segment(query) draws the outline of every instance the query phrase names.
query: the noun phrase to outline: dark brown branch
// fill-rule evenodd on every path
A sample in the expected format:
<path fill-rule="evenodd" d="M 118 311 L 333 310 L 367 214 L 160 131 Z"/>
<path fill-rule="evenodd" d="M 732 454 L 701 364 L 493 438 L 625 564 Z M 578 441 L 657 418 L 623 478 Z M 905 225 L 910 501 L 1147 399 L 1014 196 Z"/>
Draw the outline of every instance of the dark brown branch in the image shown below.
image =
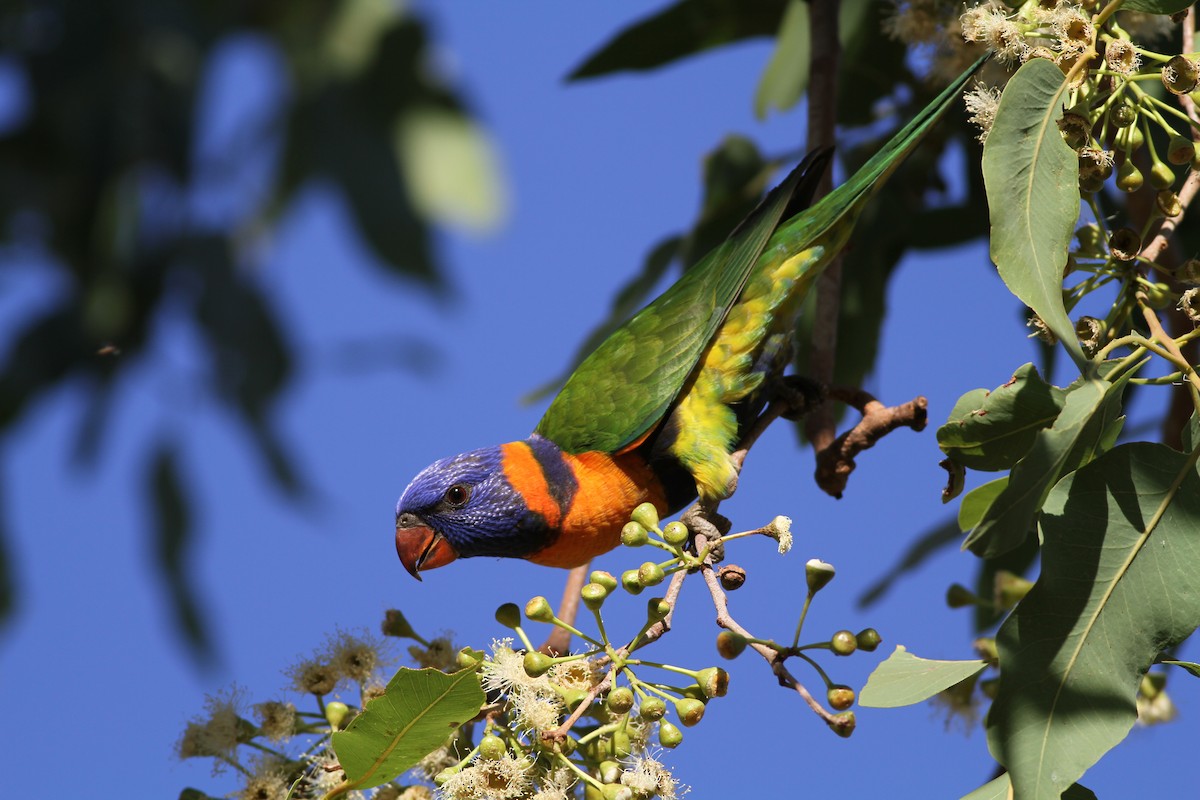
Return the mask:
<path fill-rule="evenodd" d="M 830 388 L 829 396 L 854 407 L 863 415 L 859 423 L 817 453 L 816 481 L 825 492 L 840 499 L 849 477 L 855 466 L 855 458 L 860 452 L 873 446 L 883 436 L 900 427 L 908 427 L 915 431 L 923 430 L 927 422 L 927 400 L 922 395 L 909 402 L 895 407 L 886 407 L 867 392 L 859 389 Z"/>

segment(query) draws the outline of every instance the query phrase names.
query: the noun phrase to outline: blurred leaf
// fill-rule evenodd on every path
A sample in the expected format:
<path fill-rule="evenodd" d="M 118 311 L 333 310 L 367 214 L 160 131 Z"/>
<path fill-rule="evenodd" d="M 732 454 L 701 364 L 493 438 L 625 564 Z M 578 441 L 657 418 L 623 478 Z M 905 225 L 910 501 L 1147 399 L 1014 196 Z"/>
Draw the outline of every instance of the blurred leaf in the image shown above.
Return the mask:
<path fill-rule="evenodd" d="M 1193 4 L 1194 0 L 1125 0 L 1120 8 L 1125 11 L 1137 11 L 1149 14 L 1164 15 L 1172 15 L 1187 9 Z"/>
<path fill-rule="evenodd" d="M 1180 661 L 1176 660 L 1163 660 L 1158 663 L 1176 666 L 1181 668 L 1192 674 L 1192 675 L 1200 679 L 1200 663 Z"/>
<path fill-rule="evenodd" d="M 570 73 L 567 80 L 572 81 L 628 70 L 650 70 L 715 47 L 753 37 L 775 35 L 789 0 L 758 0 L 752 4 L 734 0 L 681 0 L 663 11 L 626 27 Z"/>
<path fill-rule="evenodd" d="M 4 516 L 0 513 L 0 631 L 9 622 L 16 608 L 17 584 L 10 557 L 8 545 L 8 533 L 7 528 L 4 524 Z M 4 511 L 3 507 L 0 507 L 0 512 Z"/>
<path fill-rule="evenodd" d="M 1179 643 L 1194 631 L 1200 618 L 1200 592 L 1196 591 L 1195 573 L 1200 562 L 1200 482 L 1195 455 L 1185 455 L 1159 444 L 1140 442 L 1119 446 L 1062 480 L 1047 497 L 1041 523 L 1043 546 L 1041 576 L 996 636 L 1001 668 L 999 691 L 987 718 L 989 749 L 1011 774 L 1017 796 L 1034 800 L 1055 798 L 1128 733 L 1137 717 L 1135 697 L 1140 679 L 1162 650 Z"/>
<path fill-rule="evenodd" d="M 808 22 L 808 4 L 803 0 L 789 0 L 778 30 L 775 47 L 756 89 L 754 101 L 755 115 L 763 120 L 771 109 L 782 111 L 792 108 L 799 100 L 807 84 L 811 58 L 810 33 Z"/>
<path fill-rule="evenodd" d="M 1062 390 L 1043 381 L 1032 364 L 1027 363 L 1016 370 L 1007 382 L 993 391 L 977 389 L 962 396 L 951 411 L 947 422 L 936 433 L 939 446 L 947 456 L 972 469 L 991 471 L 1011 469 L 1031 447 L 1038 431 L 1052 424 L 1063 406 L 1065 394 Z"/>
<path fill-rule="evenodd" d="M 974 591 L 977 596 L 990 599 L 995 597 L 997 573 L 1004 571 L 1017 575 L 1024 576 L 1028 574 L 1040 555 L 1040 543 L 1036 536 L 1028 536 L 1020 545 L 998 556 L 980 560 L 974 584 Z M 1006 613 L 1005 609 L 989 603 L 977 604 L 972 607 L 974 633 L 981 634 L 993 628 Z"/>
<path fill-rule="evenodd" d="M 155 524 L 155 548 L 156 560 L 167 585 L 177 626 L 194 655 L 203 662 L 211 662 L 213 655 L 212 644 L 186 570 L 186 558 L 192 535 L 192 514 L 178 467 L 176 452 L 168 445 L 163 444 L 158 447 L 147 467 L 146 474 L 148 491 Z"/>
<path fill-rule="evenodd" d="M 954 661 L 930 660 L 911 655 L 903 646 L 897 646 L 896 650 L 873 670 L 860 694 L 860 706 L 877 708 L 895 708 L 919 703 L 979 673 L 987 666 L 987 662 L 980 660 Z"/>
<path fill-rule="evenodd" d="M 858 597 L 857 604 L 859 608 L 866 608 L 878 602 L 903 575 L 914 571 L 943 548 L 959 541 L 961 533 L 955 520 L 951 519 L 931 528 L 916 538 L 904 553 L 899 562 L 888 569 Z"/>
<path fill-rule="evenodd" d="M 332 744 L 348 779 L 347 789 L 362 789 L 381 785 L 407 771 L 444 742 L 453 730 L 474 717 L 485 700 L 476 669 L 467 669 L 451 674 L 431 669 L 416 670 L 401 668 L 389 682 L 383 695 L 368 701 L 364 710 L 352 720 L 347 729 L 333 734 Z"/>
<path fill-rule="evenodd" d="M 474 231 L 486 231 L 496 228 L 504 218 L 506 201 L 494 151 L 483 131 L 468 117 L 459 112 L 433 108 L 415 110 L 401 117 L 396 126 L 396 148 L 406 176 L 413 204 L 420 215 L 429 220 Z"/>
<path fill-rule="evenodd" d="M 1064 141 L 1058 127 L 1068 86 L 1062 70 L 1046 59 L 1032 59 L 1021 67 L 1007 84 L 984 148 L 982 164 L 991 214 L 991 256 L 1008 288 L 1041 317 L 1082 370 L 1089 369 L 1063 302 L 1062 285 L 1067 252 L 1079 214 L 1078 156 Z"/>
<path fill-rule="evenodd" d="M 402 13 L 403 6 L 393 0 L 343 0 L 335 5 L 334 18 L 328 26 L 328 34 L 324 41 L 324 53 L 335 70 L 343 75 L 353 77 L 362 71 L 373 59 L 380 41 L 389 28 L 393 26 Z"/>
<path fill-rule="evenodd" d="M 907 50 L 904 44 L 887 35 L 879 23 L 880 6 L 873 0 L 843 0 L 840 7 L 839 30 L 843 45 L 839 62 L 837 118 L 839 126 L 863 126 L 877 123 L 887 106 L 895 107 L 897 98 L 905 91 L 920 96 L 915 102 L 915 109 L 936 92 L 930 92 L 924 82 L 912 75 L 906 63 Z"/>
<path fill-rule="evenodd" d="M 1185 452 L 1189 452 L 1194 449 L 1200 442 L 1200 414 L 1193 412 L 1188 423 L 1181 432 L 1181 441 Z"/>
<path fill-rule="evenodd" d="M 1011 471 L 1009 482 L 985 513 L 983 518 L 967 537 L 962 546 L 983 557 L 995 557 L 1021 544 L 1032 528 L 1043 502 L 1057 481 L 1063 476 L 1094 459 L 1101 450 L 1106 433 L 1121 415 L 1122 392 L 1132 371 L 1113 384 L 1097 379 L 1082 379 L 1068 389 L 1063 409 L 1051 427 L 1039 430 L 1031 449 Z"/>

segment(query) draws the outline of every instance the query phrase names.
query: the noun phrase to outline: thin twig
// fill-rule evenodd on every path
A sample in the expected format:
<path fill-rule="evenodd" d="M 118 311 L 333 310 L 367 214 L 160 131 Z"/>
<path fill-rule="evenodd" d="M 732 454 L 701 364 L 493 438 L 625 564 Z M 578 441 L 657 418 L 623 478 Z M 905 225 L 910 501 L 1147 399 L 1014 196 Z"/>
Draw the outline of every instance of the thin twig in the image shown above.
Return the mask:
<path fill-rule="evenodd" d="M 573 627 L 577 616 L 580 599 L 580 591 L 587 581 L 590 566 L 589 562 L 572 569 L 568 574 L 557 617 Z M 554 656 L 569 653 L 572 633 L 568 630 L 556 626 L 539 649 L 543 653 Z"/>

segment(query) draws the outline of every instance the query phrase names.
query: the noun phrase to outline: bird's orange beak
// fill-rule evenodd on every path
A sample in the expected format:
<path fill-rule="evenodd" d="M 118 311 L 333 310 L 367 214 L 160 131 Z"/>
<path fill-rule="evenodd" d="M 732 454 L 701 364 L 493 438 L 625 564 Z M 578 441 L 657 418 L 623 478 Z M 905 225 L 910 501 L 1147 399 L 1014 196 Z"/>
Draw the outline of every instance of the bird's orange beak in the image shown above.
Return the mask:
<path fill-rule="evenodd" d="M 420 571 L 443 566 L 455 560 L 457 555 L 450 543 L 442 535 L 423 525 L 396 528 L 396 550 L 403 565 L 414 578 L 421 580 Z"/>

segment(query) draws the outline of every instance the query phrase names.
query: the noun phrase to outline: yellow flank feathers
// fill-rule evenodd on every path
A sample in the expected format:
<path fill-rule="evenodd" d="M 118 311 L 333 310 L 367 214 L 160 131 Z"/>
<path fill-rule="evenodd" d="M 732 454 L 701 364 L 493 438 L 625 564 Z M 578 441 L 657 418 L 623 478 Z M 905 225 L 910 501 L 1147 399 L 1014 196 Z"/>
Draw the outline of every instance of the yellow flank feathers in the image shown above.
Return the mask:
<path fill-rule="evenodd" d="M 786 363 L 758 364 L 770 336 L 790 336 L 799 304 L 824 265 L 829 248 L 818 245 L 790 255 L 782 242 L 764 252 L 737 301 L 703 355 L 696 376 L 672 414 L 673 429 L 679 432 L 669 451 L 695 478 L 701 500 L 716 501 L 729 497 L 735 485 L 737 472 L 729 456 L 737 443 L 738 421 L 730 406 L 751 397 L 769 374 L 781 372 Z M 780 361 L 786 361 L 787 346 L 781 348 Z"/>

